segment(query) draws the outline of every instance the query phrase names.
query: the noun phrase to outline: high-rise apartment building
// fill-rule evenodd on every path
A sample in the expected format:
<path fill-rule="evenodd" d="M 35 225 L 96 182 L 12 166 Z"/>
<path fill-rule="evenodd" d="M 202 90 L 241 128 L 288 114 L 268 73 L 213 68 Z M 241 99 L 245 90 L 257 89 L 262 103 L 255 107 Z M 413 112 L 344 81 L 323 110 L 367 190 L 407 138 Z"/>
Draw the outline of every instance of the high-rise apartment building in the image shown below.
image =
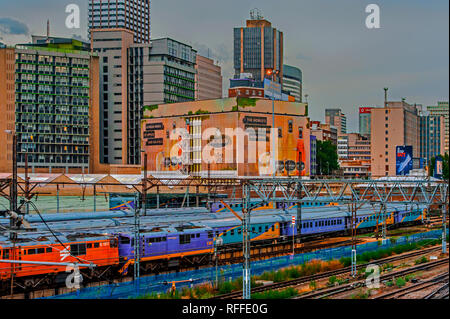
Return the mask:
<path fill-rule="evenodd" d="M 438 101 L 437 106 L 428 106 L 427 109 L 430 113 L 430 115 L 437 116 L 443 116 L 444 118 L 445 135 L 444 140 L 444 148 L 443 152 L 448 153 L 450 152 L 449 145 L 449 112 L 450 114 L 449 107 L 449 102 L 447 101 L 445 102 L 439 102 Z"/>
<path fill-rule="evenodd" d="M 99 29 L 97 30 L 91 30 L 91 39 L 94 52 L 98 54 L 100 66 L 100 117 L 99 121 L 100 135 L 100 159 L 101 163 L 110 164 L 127 164 L 128 120 L 128 72 L 127 64 L 128 60 L 128 50 L 134 43 L 134 33 L 126 29 Z"/>
<path fill-rule="evenodd" d="M 41 172 L 63 172 L 86 173 L 95 170 L 94 166 L 98 163 L 98 150 L 95 146 L 97 133 L 96 117 L 98 113 L 98 57 L 90 53 L 89 44 L 74 39 L 33 36 L 32 43 L 19 45 L 14 48 L 0 49 L 0 78 L 5 79 L 0 86 L 0 111 L 0 142 L 8 149 L 0 155 L 0 170 L 11 171 L 12 151 L 12 133 L 17 135 L 17 155 L 18 167 L 24 167 L 27 155 L 28 164 L 32 171 Z"/>
<path fill-rule="evenodd" d="M 372 108 L 371 113 L 371 172 L 373 177 L 388 176 L 396 176 L 396 146 L 412 146 L 413 150 L 413 157 L 419 157 L 420 153 L 420 136 L 419 127 L 420 121 L 418 112 L 416 107 L 403 101 L 401 102 L 388 102 L 386 108 Z"/>
<path fill-rule="evenodd" d="M 263 18 L 260 14 L 252 13 L 251 19 L 246 21 L 246 27 L 240 27 L 234 28 L 234 60 L 235 78 L 240 78 L 240 74 L 247 73 L 251 73 L 254 80 L 263 81 L 266 77 L 272 80 L 272 76 L 267 76 L 266 73 L 268 70 L 275 71 L 279 71 L 277 75 L 274 75 L 274 80 L 279 83 L 283 82 L 283 32 L 279 31 L 275 28 L 273 28 L 271 23 Z"/>
<path fill-rule="evenodd" d="M 370 136 L 371 132 L 371 111 L 372 107 L 360 107 L 359 110 L 359 133 L 364 136 Z"/>
<path fill-rule="evenodd" d="M 148 44 L 134 44 L 128 50 L 128 74 L 128 101 L 127 144 L 128 164 L 140 164 L 140 140 L 141 128 L 140 123 L 142 112 L 162 104 L 195 101 L 196 73 L 196 60 L 197 52 L 191 46 L 169 38 L 154 39 Z"/>
<path fill-rule="evenodd" d="M 284 64 L 283 69 L 283 91 L 287 92 L 287 93 L 295 98 L 295 102 L 302 102 L 302 90 L 303 86 L 302 71 L 298 68 Z"/>
<path fill-rule="evenodd" d="M 90 34 L 93 29 L 113 29 L 122 28 L 132 31 L 134 35 L 134 42 L 139 43 L 150 43 L 150 0 L 89 0 L 89 26 Z"/>
<path fill-rule="evenodd" d="M 325 119 L 326 123 L 337 128 L 337 134 L 339 135 L 346 134 L 347 132 L 346 116 L 345 115 L 342 111 L 341 109 L 326 109 L 325 114 Z"/>
<path fill-rule="evenodd" d="M 196 83 L 195 100 L 222 99 L 222 82 L 221 66 L 214 64 L 213 60 L 203 56 L 197 54 L 196 61 Z"/>

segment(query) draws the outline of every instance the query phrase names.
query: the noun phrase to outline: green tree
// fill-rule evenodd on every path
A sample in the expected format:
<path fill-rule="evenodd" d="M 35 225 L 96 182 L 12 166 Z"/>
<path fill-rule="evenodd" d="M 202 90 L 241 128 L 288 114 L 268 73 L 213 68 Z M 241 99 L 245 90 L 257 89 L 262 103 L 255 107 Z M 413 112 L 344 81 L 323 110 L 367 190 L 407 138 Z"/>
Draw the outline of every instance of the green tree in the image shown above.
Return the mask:
<path fill-rule="evenodd" d="M 333 170 L 339 169 L 337 150 L 337 146 L 330 141 L 317 141 L 317 153 L 316 157 L 317 165 L 317 170 L 320 175 L 330 175 Z"/>

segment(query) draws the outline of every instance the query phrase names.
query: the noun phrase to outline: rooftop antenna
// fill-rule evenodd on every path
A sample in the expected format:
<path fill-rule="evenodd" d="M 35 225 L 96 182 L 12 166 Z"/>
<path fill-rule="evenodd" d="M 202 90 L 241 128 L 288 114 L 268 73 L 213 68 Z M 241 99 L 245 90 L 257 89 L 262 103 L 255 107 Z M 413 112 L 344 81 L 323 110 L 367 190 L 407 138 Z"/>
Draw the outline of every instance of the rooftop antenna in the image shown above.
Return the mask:
<path fill-rule="evenodd" d="M 387 102 L 387 98 L 388 88 L 384 88 L 385 94 L 385 102 L 384 107 L 387 108 L 388 103 Z"/>
<path fill-rule="evenodd" d="M 47 41 L 49 39 L 50 35 L 50 22 L 48 18 L 47 23 Z"/>
<path fill-rule="evenodd" d="M 260 10 L 257 8 L 255 8 L 250 11 L 250 18 L 253 20 L 262 20 L 263 18 L 263 17 Z"/>

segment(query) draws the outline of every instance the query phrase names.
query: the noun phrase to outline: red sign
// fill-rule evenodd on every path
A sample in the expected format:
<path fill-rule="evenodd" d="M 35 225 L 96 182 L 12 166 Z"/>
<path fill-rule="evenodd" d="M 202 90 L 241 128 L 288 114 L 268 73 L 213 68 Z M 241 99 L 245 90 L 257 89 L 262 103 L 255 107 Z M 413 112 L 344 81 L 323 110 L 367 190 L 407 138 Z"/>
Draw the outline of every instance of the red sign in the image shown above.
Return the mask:
<path fill-rule="evenodd" d="M 295 218 L 296 220 L 295 216 L 292 216 L 292 225 L 295 225 Z"/>
<path fill-rule="evenodd" d="M 372 107 L 360 107 L 359 109 L 359 113 L 361 114 L 365 114 L 369 113 L 370 115 Z"/>

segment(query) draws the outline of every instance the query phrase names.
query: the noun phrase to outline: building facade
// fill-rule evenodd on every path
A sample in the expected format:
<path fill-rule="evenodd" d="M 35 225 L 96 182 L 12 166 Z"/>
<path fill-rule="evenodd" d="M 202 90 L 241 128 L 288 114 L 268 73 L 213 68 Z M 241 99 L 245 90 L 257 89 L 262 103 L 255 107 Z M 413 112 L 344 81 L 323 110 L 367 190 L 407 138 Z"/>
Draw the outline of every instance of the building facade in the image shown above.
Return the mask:
<path fill-rule="evenodd" d="M 157 108 L 146 109 L 142 123 L 142 146 L 148 156 L 148 169 L 163 174 L 182 172 L 203 176 L 227 176 L 231 177 L 246 176 L 272 176 L 273 162 L 271 148 L 270 131 L 272 127 L 272 101 L 260 99 L 238 98 L 219 99 L 161 105 Z M 275 101 L 275 127 L 277 127 L 275 157 L 278 176 L 306 176 L 310 174 L 310 137 L 305 104 L 291 102 Z"/>
<path fill-rule="evenodd" d="M 223 80 L 221 72 L 221 67 L 215 64 L 213 60 L 203 56 L 197 54 L 196 59 L 196 83 L 195 100 L 222 99 L 222 90 Z"/>
<path fill-rule="evenodd" d="M 17 135 L 17 157 L 18 167 L 24 168 L 26 159 L 31 171 L 42 172 L 88 173 L 94 171 L 98 161 L 98 154 L 94 139 L 98 134 L 98 127 L 95 123 L 98 112 L 98 62 L 98 57 L 90 52 L 88 44 L 72 39 L 34 36 L 31 44 L 18 45 L 13 49 L 1 49 L 0 59 L 5 68 L 0 68 L 1 77 L 7 80 L 4 87 L 0 86 L 0 90 L 6 91 L 6 100 L 0 102 L 0 114 L 6 120 L 1 127 L 1 140 L 6 141 L 5 146 L 12 149 L 12 138 L 5 133 L 4 128 Z M 1 169 L 10 172 L 12 156 L 8 150 L 5 158 L 2 153 Z"/>
<path fill-rule="evenodd" d="M 427 109 L 430 113 L 430 115 L 437 116 L 443 116 L 444 118 L 445 135 L 444 140 L 444 151 L 446 153 L 450 153 L 449 144 L 449 102 L 447 101 L 445 102 L 438 102 L 436 106 L 428 106 Z"/>
<path fill-rule="evenodd" d="M 132 31 L 134 35 L 134 42 L 139 43 L 150 43 L 150 0 L 89 0 L 89 30 L 98 29 L 126 29 Z"/>
<path fill-rule="evenodd" d="M 386 108 L 373 108 L 371 111 L 371 172 L 373 177 L 388 176 L 396 176 L 396 146 L 412 146 L 413 150 L 413 157 L 418 157 L 420 154 L 420 135 L 419 128 L 420 120 L 416 107 L 403 101 L 401 102 L 388 102 Z"/>
<path fill-rule="evenodd" d="M 100 131 L 100 157 L 101 163 L 110 164 L 127 164 L 128 156 L 128 107 L 128 53 L 129 49 L 134 43 L 134 33 L 126 29 L 97 29 L 91 31 L 91 39 L 94 52 L 98 54 L 100 66 L 100 119 L 99 123 Z"/>
<path fill-rule="evenodd" d="M 363 135 L 364 136 L 370 136 L 371 132 L 371 111 L 372 107 L 360 107 L 359 110 L 359 134 Z"/>
<path fill-rule="evenodd" d="M 190 46 L 169 38 L 152 40 L 150 45 L 144 44 L 133 44 L 128 51 L 128 108 L 127 112 L 128 116 L 127 131 L 128 140 L 127 144 L 128 164 L 140 164 L 141 154 L 140 133 L 141 129 L 140 124 L 142 113 L 159 105 L 170 103 L 186 102 L 195 100 L 196 74 L 196 51 Z"/>
<path fill-rule="evenodd" d="M 439 155 L 443 155 L 445 151 L 445 118 L 442 116 L 436 116 L 427 115 L 419 117 L 420 125 L 420 152 L 419 157 L 423 159 L 425 163 L 429 164 L 430 159 Z"/>
<path fill-rule="evenodd" d="M 346 117 L 344 113 L 342 113 L 341 109 L 326 109 L 325 112 L 325 119 L 326 123 L 337 128 L 337 134 L 339 135 L 346 134 L 347 132 L 347 124 Z"/>
<path fill-rule="evenodd" d="M 311 131 L 311 135 L 315 136 L 317 141 L 330 141 L 332 144 L 337 146 L 338 139 L 337 128 L 328 124 L 322 123 L 319 121 L 311 121 L 310 124 Z"/>
<path fill-rule="evenodd" d="M 302 102 L 302 94 L 303 82 L 302 71 L 298 68 L 284 64 L 283 69 L 283 90 L 287 92 L 289 95 L 294 96 L 296 102 Z"/>
<path fill-rule="evenodd" d="M 234 28 L 234 60 L 235 78 L 240 78 L 240 74 L 245 73 L 251 73 L 254 80 L 263 81 L 266 76 L 268 70 L 280 72 L 274 76 L 274 82 L 282 83 L 283 79 L 283 56 L 284 52 L 283 45 L 283 33 L 272 27 L 271 23 L 259 16 L 253 16 L 246 23 L 246 27 L 242 27 Z"/>

